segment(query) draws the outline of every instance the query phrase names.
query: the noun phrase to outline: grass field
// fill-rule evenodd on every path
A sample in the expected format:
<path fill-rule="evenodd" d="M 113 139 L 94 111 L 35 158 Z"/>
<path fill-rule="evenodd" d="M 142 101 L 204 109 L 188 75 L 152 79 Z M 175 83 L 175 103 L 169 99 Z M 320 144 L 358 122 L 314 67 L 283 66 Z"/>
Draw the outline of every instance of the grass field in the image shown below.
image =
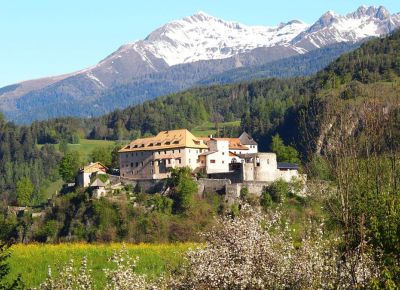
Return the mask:
<path fill-rule="evenodd" d="M 103 268 L 111 268 L 112 264 L 108 260 L 114 250 L 120 250 L 123 245 L 119 243 L 107 244 L 89 244 L 78 243 L 74 244 L 61 244 L 57 245 L 45 244 L 31 244 L 27 245 L 17 244 L 12 247 L 10 261 L 11 273 L 10 277 L 14 278 L 20 273 L 27 287 L 36 287 L 46 279 L 49 264 L 53 273 L 58 273 L 60 268 L 71 259 L 78 265 L 83 257 L 87 255 L 88 265 L 92 272 L 95 282 L 96 289 L 101 289 L 105 284 L 105 277 L 103 273 Z M 154 278 L 177 267 L 182 262 L 184 253 L 187 249 L 197 245 L 190 243 L 184 243 L 182 244 L 127 244 L 125 245 L 129 253 L 134 257 L 140 257 L 136 268 L 138 273 L 146 274 L 150 278 Z"/>
<path fill-rule="evenodd" d="M 105 140 L 98 140 L 84 139 L 80 139 L 80 140 L 79 144 L 69 144 L 67 145 L 69 149 L 74 150 L 75 150 L 81 153 L 84 158 L 88 158 L 90 154 L 95 148 L 104 147 L 114 146 L 116 143 L 115 141 Z M 59 145 L 60 144 L 55 144 L 56 148 L 58 149 Z M 38 146 L 39 148 L 44 145 L 39 144 Z"/>
<path fill-rule="evenodd" d="M 193 128 L 191 132 L 196 136 L 201 137 L 206 137 L 210 135 L 215 135 L 216 131 L 215 124 L 216 123 L 208 122 L 201 125 L 194 128 Z M 225 126 L 229 126 L 238 127 L 240 126 L 240 121 L 234 121 L 230 122 L 224 122 L 219 124 L 219 126 L 221 129 Z"/>
<path fill-rule="evenodd" d="M 68 148 L 72 150 L 75 150 L 81 153 L 83 157 L 87 159 L 90 154 L 95 148 L 104 147 L 108 147 L 113 146 L 115 145 L 115 141 L 103 140 L 99 140 L 81 139 L 79 144 L 68 144 Z"/>

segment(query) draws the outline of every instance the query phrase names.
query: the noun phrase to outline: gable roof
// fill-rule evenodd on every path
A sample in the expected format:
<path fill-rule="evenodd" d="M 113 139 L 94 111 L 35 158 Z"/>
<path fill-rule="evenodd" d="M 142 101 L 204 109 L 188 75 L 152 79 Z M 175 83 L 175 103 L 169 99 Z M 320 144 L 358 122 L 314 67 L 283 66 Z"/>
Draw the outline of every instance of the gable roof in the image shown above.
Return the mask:
<path fill-rule="evenodd" d="M 89 185 L 92 187 L 105 187 L 107 185 L 106 182 L 101 181 L 99 178 L 97 178 Z"/>
<path fill-rule="evenodd" d="M 95 172 L 102 171 L 106 172 L 108 168 L 106 166 L 99 162 L 93 162 L 95 163 L 91 163 L 83 167 L 81 170 L 82 171 L 86 173 L 91 173 Z"/>
<path fill-rule="evenodd" d="M 244 146 L 243 146 L 239 138 L 212 138 L 206 137 L 208 138 L 202 137 L 204 138 L 200 138 L 204 141 L 207 142 L 211 140 L 216 140 L 229 141 L 229 150 L 246 150 L 250 149 Z"/>
<path fill-rule="evenodd" d="M 144 138 L 140 138 L 133 141 L 128 145 L 118 151 L 121 152 L 148 151 L 153 151 L 160 150 L 178 148 L 183 148 L 187 147 L 189 148 L 208 149 L 207 145 L 200 139 L 194 136 L 192 133 L 185 129 L 180 129 L 176 130 L 163 131 L 159 132 L 156 136 L 152 137 Z"/>
<path fill-rule="evenodd" d="M 241 144 L 246 145 L 258 145 L 256 141 L 246 132 L 243 132 L 240 136 L 239 138 L 241 142 Z"/>

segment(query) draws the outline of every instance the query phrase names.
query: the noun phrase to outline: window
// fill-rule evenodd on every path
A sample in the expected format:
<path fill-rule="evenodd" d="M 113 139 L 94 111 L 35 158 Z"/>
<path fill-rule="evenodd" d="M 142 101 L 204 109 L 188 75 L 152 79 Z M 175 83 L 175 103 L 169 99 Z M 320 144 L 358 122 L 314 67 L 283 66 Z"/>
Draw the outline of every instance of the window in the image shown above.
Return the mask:
<path fill-rule="evenodd" d="M 179 148 L 178 152 L 181 153 L 181 150 Z"/>
<path fill-rule="evenodd" d="M 210 159 L 210 163 L 216 163 L 216 161 L 212 159 L 211 161 Z"/>
<path fill-rule="evenodd" d="M 143 162 L 141 162 L 141 166 L 143 167 Z"/>
<path fill-rule="evenodd" d="M 174 152 L 176 151 L 172 150 L 172 154 L 174 154 Z"/>
<path fill-rule="evenodd" d="M 167 154 L 167 152 L 168 151 L 164 150 L 164 154 Z"/>
<path fill-rule="evenodd" d="M 173 144 L 179 144 L 179 141 L 174 141 Z"/>
<path fill-rule="evenodd" d="M 154 164 L 154 161 L 151 161 L 151 166 L 155 165 Z"/>
<path fill-rule="evenodd" d="M 150 172 L 152 175 L 154 171 L 153 170 L 152 168 L 150 171 Z"/>
<path fill-rule="evenodd" d="M 165 142 L 165 145 L 169 145 L 172 144 L 168 141 L 169 142 Z"/>
<path fill-rule="evenodd" d="M 191 159 L 189 159 L 188 162 L 191 163 Z"/>
<path fill-rule="evenodd" d="M 171 159 L 168 159 L 168 164 L 172 163 L 171 162 Z"/>
<path fill-rule="evenodd" d="M 138 153 L 136 151 L 135 156 L 138 156 Z"/>
<path fill-rule="evenodd" d="M 224 160 L 222 160 L 222 164 L 224 164 Z"/>
<path fill-rule="evenodd" d="M 140 166 L 139 165 L 138 161 L 137 163 L 136 161 L 136 167 Z"/>
<path fill-rule="evenodd" d="M 222 154 L 223 156 L 225 152 L 222 152 Z"/>

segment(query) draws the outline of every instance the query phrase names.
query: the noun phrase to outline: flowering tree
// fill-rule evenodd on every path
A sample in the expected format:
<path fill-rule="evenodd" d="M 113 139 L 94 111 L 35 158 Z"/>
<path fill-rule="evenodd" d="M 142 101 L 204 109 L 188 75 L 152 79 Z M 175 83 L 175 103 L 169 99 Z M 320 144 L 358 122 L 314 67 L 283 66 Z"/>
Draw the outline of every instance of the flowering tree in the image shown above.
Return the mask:
<path fill-rule="evenodd" d="M 329 241 L 323 238 L 322 226 L 314 226 L 312 231 L 310 229 L 299 245 L 295 244 L 291 237 L 291 233 L 287 225 L 282 226 L 282 220 L 279 212 L 275 213 L 268 217 L 253 209 L 249 206 L 244 206 L 241 215 L 233 219 L 229 217 L 221 218 L 218 226 L 205 235 L 207 242 L 205 246 L 190 250 L 187 256 L 187 263 L 179 275 L 171 281 L 171 288 L 182 289 L 317 289 L 348 288 L 367 285 L 377 274 L 376 266 L 366 253 L 366 251 L 356 253 L 347 257 L 341 257 L 336 249 L 336 241 Z"/>
<path fill-rule="evenodd" d="M 194 249 L 189 250 L 186 257 L 186 261 L 178 271 L 167 278 L 150 283 L 145 276 L 133 272 L 138 260 L 130 257 L 125 248 L 113 255 L 110 260 L 115 264 L 113 268 L 104 270 L 107 280 L 106 289 L 120 290 L 153 289 L 350 289 L 367 287 L 377 278 L 380 272 L 380 268 L 371 257 L 368 250 L 368 244 L 364 241 L 352 252 L 346 251 L 344 255 L 337 249 L 341 239 L 330 240 L 324 237 L 323 225 L 309 224 L 308 229 L 301 242 L 293 241 L 288 224 L 283 223 L 279 209 L 268 215 L 264 214 L 248 205 L 244 204 L 239 215 L 234 218 L 230 216 L 219 218 L 218 222 L 212 230 L 203 234 L 206 243 Z M 77 289 L 94 289 L 85 258 L 79 270 L 75 272 L 71 261 L 56 280 L 50 276 L 42 285 L 40 289 L 52 290 Z"/>
<path fill-rule="evenodd" d="M 48 276 L 45 282 L 40 285 L 39 289 L 44 290 L 89 290 L 93 289 L 93 281 L 91 275 L 91 270 L 88 269 L 87 264 L 87 259 L 88 258 L 84 257 L 79 268 L 75 269 L 73 260 L 71 260 L 65 265 L 63 269 L 60 273 L 58 277 L 53 277 L 52 272 L 50 266 L 48 269 Z"/>

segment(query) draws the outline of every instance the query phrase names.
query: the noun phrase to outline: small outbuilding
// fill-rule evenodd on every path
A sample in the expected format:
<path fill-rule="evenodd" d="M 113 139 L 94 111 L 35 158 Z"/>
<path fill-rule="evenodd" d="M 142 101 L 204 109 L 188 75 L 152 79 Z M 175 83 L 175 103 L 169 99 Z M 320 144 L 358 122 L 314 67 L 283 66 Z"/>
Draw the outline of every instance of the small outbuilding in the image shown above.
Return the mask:
<path fill-rule="evenodd" d="M 85 188 L 89 186 L 94 177 L 98 174 L 106 174 L 108 168 L 99 162 L 94 162 L 96 163 L 91 163 L 88 165 L 80 169 L 77 178 L 77 185 Z"/>
<path fill-rule="evenodd" d="M 109 184 L 109 180 L 103 181 L 98 177 L 89 185 L 91 186 L 89 187 L 93 189 L 92 194 L 93 198 L 99 198 L 106 195 L 106 191 L 105 187 Z"/>

